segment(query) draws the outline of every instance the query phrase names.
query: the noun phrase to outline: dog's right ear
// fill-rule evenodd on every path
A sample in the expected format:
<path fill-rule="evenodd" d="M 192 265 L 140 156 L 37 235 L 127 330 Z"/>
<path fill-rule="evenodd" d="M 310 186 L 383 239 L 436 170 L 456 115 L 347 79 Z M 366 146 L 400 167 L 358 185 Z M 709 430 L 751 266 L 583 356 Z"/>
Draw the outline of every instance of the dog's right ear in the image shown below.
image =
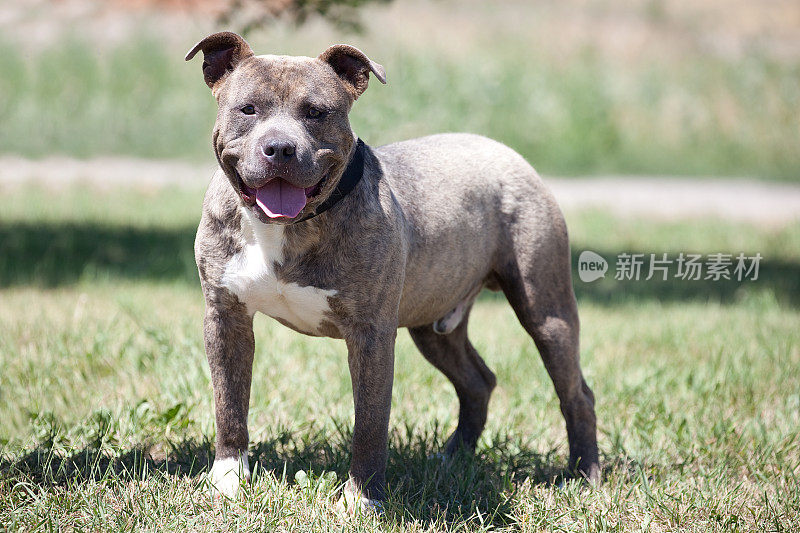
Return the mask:
<path fill-rule="evenodd" d="M 219 32 L 208 36 L 196 44 L 188 53 L 184 59 L 190 61 L 201 49 L 204 55 L 202 68 L 206 84 L 216 93 L 215 87 L 235 68 L 238 63 L 254 54 L 247 42 L 239 35 L 232 32 Z"/>

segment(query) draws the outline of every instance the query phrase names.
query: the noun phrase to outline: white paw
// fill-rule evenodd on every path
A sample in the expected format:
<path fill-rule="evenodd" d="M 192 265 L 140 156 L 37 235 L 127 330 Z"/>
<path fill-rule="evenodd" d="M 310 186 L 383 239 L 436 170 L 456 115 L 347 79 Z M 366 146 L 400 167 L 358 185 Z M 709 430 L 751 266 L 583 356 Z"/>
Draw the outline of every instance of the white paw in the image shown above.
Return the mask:
<path fill-rule="evenodd" d="M 360 494 L 355 493 L 347 488 L 343 490 L 342 496 L 337 505 L 337 509 L 342 512 L 352 515 L 359 513 L 366 514 L 375 514 L 379 515 L 383 513 L 383 505 L 381 501 L 368 498 Z"/>
<path fill-rule="evenodd" d="M 224 495 L 226 498 L 235 499 L 243 481 L 249 482 L 251 476 L 247 457 L 246 453 L 240 453 L 238 458 L 229 457 L 215 460 L 207 478 L 208 483 L 214 496 Z"/>

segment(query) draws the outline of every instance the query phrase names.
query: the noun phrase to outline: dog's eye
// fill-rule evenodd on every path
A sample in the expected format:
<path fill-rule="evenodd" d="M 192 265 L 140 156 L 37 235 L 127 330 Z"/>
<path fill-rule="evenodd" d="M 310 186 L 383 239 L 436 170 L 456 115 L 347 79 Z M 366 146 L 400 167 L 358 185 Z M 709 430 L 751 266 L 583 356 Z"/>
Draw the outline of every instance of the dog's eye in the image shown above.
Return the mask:
<path fill-rule="evenodd" d="M 308 108 L 307 115 L 310 118 L 319 118 L 323 116 L 324 112 L 318 108 L 312 106 Z"/>
<path fill-rule="evenodd" d="M 255 113 L 255 108 L 253 105 L 249 104 L 242 107 L 240 111 L 246 115 L 254 115 Z"/>

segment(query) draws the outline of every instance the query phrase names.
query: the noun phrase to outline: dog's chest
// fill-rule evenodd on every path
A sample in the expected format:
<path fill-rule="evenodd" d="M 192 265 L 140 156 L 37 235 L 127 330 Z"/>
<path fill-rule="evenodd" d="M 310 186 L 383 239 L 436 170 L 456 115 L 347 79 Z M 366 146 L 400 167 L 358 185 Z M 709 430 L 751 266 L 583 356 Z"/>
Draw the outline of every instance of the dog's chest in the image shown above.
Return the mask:
<path fill-rule="evenodd" d="M 337 291 L 321 289 L 313 286 L 302 286 L 296 283 L 282 281 L 276 276 L 275 265 L 283 261 L 283 227 L 276 225 L 267 225 L 251 221 L 244 217 L 242 221 L 244 241 L 242 250 L 233 256 L 227 265 L 222 281 L 223 286 L 235 294 L 252 315 L 257 311 L 282 321 L 300 331 L 312 334 L 320 334 L 320 325 L 329 310 L 328 297 L 335 295 Z"/>

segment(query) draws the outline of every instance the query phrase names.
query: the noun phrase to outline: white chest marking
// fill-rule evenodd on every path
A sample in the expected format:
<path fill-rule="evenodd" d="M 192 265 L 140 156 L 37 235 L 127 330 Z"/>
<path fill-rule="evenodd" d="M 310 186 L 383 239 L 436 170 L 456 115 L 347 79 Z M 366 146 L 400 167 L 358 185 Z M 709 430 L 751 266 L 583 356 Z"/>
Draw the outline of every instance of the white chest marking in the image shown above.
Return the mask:
<path fill-rule="evenodd" d="M 301 286 L 296 283 L 286 283 L 277 279 L 274 267 L 275 263 L 283 263 L 283 252 L 284 228 L 279 225 L 269 225 L 261 223 L 246 210 L 242 210 L 243 249 L 233 256 L 227 265 L 222 280 L 223 286 L 235 294 L 252 315 L 257 311 L 282 320 L 303 332 L 318 334 L 321 321 L 325 318 L 325 313 L 330 311 L 328 297 L 335 295 L 338 291 L 321 289 L 313 286 Z"/>

